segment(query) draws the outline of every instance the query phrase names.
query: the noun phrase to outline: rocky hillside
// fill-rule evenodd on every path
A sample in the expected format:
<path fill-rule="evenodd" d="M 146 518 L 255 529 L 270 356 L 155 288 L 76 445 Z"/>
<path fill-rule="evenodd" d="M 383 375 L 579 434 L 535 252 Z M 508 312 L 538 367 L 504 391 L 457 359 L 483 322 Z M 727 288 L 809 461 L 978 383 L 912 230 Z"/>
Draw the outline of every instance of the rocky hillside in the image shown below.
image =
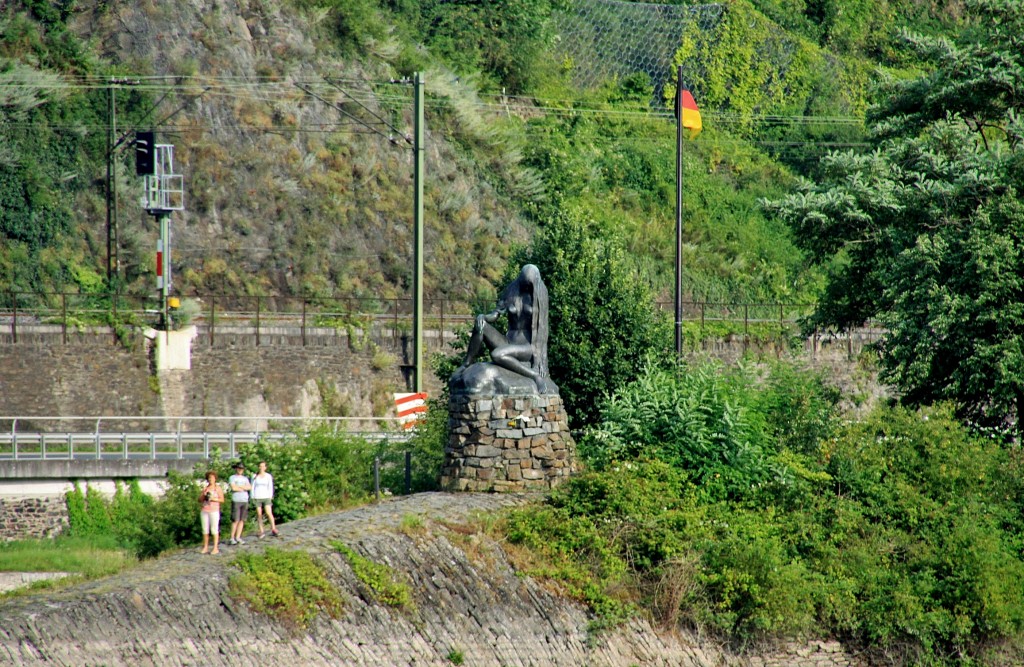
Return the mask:
<path fill-rule="evenodd" d="M 835 643 L 814 643 L 747 655 L 730 654 L 687 634 L 660 631 L 641 619 L 612 631 L 592 632 L 585 610 L 514 569 L 501 546 L 463 523 L 471 516 L 528 501 L 524 496 L 422 494 L 286 524 L 274 547 L 306 550 L 322 562 L 342 594 L 344 609 L 337 619 L 318 617 L 306 632 L 296 634 L 226 593 L 237 553 L 261 550 L 270 540 L 225 549 L 219 558 L 188 551 L 165 556 L 122 575 L 58 590 L 35 593 L 0 601 L 0 664 L 11 665 L 379 665 L 384 666 L 461 664 L 476 666 L 576 665 L 704 667 L 719 666 L 839 667 L 861 664 Z M 387 564 L 409 587 L 414 602 L 403 612 L 374 602 L 347 562 L 330 543 L 339 541 L 373 562 Z"/>
<path fill-rule="evenodd" d="M 171 216 L 177 287 L 182 293 L 261 294 L 407 297 L 411 275 L 412 229 L 412 151 L 403 136 L 412 137 L 412 87 L 391 81 L 399 76 L 389 61 L 396 45 L 385 38 L 371 44 L 372 53 L 340 52 L 328 13 L 297 9 L 294 3 L 271 0 L 214 0 L 115 2 L 85 0 L 67 16 L 67 31 L 80 38 L 112 74 L 100 80 L 92 74 L 88 85 L 104 92 L 87 94 L 91 105 L 107 104 L 106 86 L 111 76 L 124 83 L 117 93 L 119 132 L 155 127 L 158 141 L 175 144 L 178 170 L 185 178 L 185 211 Z M 461 137 L 486 153 L 501 154 L 500 139 L 490 134 L 484 118 L 452 109 L 448 95 L 468 95 L 451 74 L 429 70 L 426 167 L 428 275 L 433 295 L 470 295 L 494 281 L 504 266 L 508 242 L 528 237 L 518 217 L 499 202 L 495 187 L 510 188 L 510 183 L 489 183 L 502 169 L 480 170 L 472 153 L 456 145 Z M 153 218 L 143 213 L 137 203 L 140 192 L 130 149 L 119 153 L 119 240 L 122 271 L 130 289 L 148 291 L 157 231 Z M 85 225 L 85 242 L 100 266 L 105 252 L 106 221 L 102 172 L 77 174 L 77 179 L 95 179 L 95 188 L 78 191 L 75 204 L 77 223 Z M 108 116 L 104 108 L 86 131 L 93 140 L 102 140 Z"/>

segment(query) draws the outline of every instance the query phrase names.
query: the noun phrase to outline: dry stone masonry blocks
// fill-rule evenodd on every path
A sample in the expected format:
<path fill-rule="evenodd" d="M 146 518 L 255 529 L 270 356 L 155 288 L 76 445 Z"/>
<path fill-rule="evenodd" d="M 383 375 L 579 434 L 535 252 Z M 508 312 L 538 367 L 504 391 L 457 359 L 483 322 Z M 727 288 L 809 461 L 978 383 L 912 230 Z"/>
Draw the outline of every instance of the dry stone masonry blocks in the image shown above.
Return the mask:
<path fill-rule="evenodd" d="M 442 470 L 441 483 L 446 490 L 512 492 L 551 489 L 569 477 L 575 466 L 575 443 L 569 431 L 567 418 L 560 395 L 555 394 L 491 395 L 452 395 L 449 402 L 450 437 Z"/>

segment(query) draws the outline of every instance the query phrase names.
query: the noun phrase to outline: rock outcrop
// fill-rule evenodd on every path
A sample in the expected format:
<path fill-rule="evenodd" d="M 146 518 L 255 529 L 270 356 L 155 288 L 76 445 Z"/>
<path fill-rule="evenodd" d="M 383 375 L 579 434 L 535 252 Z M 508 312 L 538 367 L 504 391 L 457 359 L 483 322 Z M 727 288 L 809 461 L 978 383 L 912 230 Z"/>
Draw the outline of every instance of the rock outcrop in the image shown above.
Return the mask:
<path fill-rule="evenodd" d="M 586 610 L 516 572 L 497 543 L 457 526 L 474 512 L 492 512 L 527 500 L 523 495 L 434 493 L 411 496 L 353 510 L 314 517 L 283 525 L 282 538 L 226 548 L 220 557 L 203 556 L 191 549 L 164 556 L 119 575 L 55 590 L 31 593 L 0 602 L 0 665 L 205 665 L 364 665 L 399 666 L 450 665 L 457 654 L 472 667 L 573 665 L 707 667 L 721 665 L 843 667 L 860 664 L 833 643 L 802 646 L 767 656 L 733 656 L 705 646 L 683 634 L 659 632 L 642 618 L 616 630 L 592 634 Z M 228 595 L 228 580 L 236 570 L 231 562 L 239 552 L 260 550 L 271 544 L 277 548 L 307 550 L 321 561 L 345 598 L 345 610 L 337 620 L 320 616 L 306 632 L 298 635 Z M 339 540 L 366 558 L 387 565 L 409 584 L 416 609 L 403 612 L 369 600 L 345 559 L 331 544 Z"/>

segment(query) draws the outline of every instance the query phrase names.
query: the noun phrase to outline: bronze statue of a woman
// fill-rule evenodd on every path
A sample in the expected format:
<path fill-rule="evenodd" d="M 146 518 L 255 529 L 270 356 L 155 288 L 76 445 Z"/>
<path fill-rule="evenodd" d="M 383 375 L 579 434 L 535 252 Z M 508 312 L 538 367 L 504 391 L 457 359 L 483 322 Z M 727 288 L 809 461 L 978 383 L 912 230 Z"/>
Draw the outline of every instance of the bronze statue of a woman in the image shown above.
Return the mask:
<path fill-rule="evenodd" d="M 527 388 L 521 379 L 533 380 L 531 388 L 540 393 L 556 393 L 557 389 L 548 376 L 547 350 L 548 332 L 548 294 L 537 267 L 531 263 L 523 266 L 518 276 L 500 295 L 495 309 L 489 313 L 477 315 L 464 362 L 452 377 L 451 386 L 453 393 L 507 393 L 513 390 Z M 490 353 L 492 364 L 472 364 L 485 344 Z M 508 333 L 504 335 L 492 325 L 503 314 L 507 315 Z"/>

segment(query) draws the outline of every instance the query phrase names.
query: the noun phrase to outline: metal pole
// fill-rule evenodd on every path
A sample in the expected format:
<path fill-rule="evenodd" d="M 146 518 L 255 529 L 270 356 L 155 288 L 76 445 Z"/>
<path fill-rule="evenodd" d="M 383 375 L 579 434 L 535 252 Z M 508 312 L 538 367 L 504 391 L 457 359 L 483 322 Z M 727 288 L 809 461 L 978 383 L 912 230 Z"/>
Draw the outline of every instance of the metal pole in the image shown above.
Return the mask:
<path fill-rule="evenodd" d="M 411 451 L 405 451 L 405 494 L 407 495 L 411 494 Z"/>
<path fill-rule="evenodd" d="M 379 503 L 380 497 L 380 458 L 375 456 L 373 467 L 375 497 L 375 501 Z"/>
<path fill-rule="evenodd" d="M 110 288 L 113 284 L 113 223 L 114 195 L 113 191 L 114 185 L 114 148 L 115 138 L 114 119 L 115 109 L 113 85 L 108 85 L 108 119 L 107 152 L 106 208 L 107 256 L 107 283 Z"/>
<path fill-rule="evenodd" d="M 414 274 L 413 278 L 414 296 L 414 371 L 413 392 L 422 392 L 423 330 L 422 313 L 423 303 L 423 274 L 424 270 L 423 253 L 423 201 L 424 145 L 424 80 L 422 72 L 415 72 L 414 77 L 414 196 Z"/>
<path fill-rule="evenodd" d="M 170 276 L 170 250 L 169 241 L 168 218 L 167 214 L 158 214 L 162 254 L 161 299 L 161 305 L 163 316 L 163 321 L 165 336 L 165 345 L 168 341 L 166 335 L 170 328 L 168 303 Z"/>
<path fill-rule="evenodd" d="M 683 173 L 683 135 L 681 97 L 683 70 L 681 65 L 677 69 L 676 112 L 676 128 L 677 132 L 676 143 L 676 240 L 675 269 L 675 350 L 677 356 L 682 356 L 682 323 L 683 319 L 682 304 L 682 254 L 683 246 L 682 231 L 683 199 L 682 181 Z"/>

